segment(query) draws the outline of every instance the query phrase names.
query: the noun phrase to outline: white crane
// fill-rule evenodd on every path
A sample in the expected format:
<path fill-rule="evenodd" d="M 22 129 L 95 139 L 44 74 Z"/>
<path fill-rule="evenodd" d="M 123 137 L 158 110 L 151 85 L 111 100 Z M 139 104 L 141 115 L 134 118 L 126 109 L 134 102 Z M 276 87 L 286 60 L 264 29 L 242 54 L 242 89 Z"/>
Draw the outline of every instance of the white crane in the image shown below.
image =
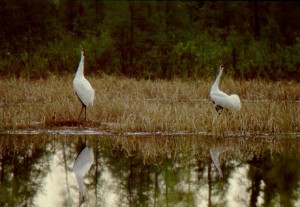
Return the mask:
<path fill-rule="evenodd" d="M 79 99 L 82 104 L 82 108 L 80 113 L 78 117 L 78 121 L 79 119 L 81 114 L 84 108 L 85 110 L 85 121 L 86 119 L 86 108 L 87 106 L 91 106 L 93 105 L 94 97 L 94 90 L 89 82 L 84 76 L 84 65 L 85 51 L 83 47 L 81 50 L 81 59 L 79 63 L 78 69 L 76 73 L 75 77 L 73 81 L 73 85 L 75 92 Z"/>
<path fill-rule="evenodd" d="M 222 62 L 220 62 L 220 71 L 214 83 L 211 88 L 210 92 L 210 96 L 213 103 L 217 111 L 221 110 L 224 108 L 231 110 L 240 110 L 241 108 L 241 104 L 239 96 L 235 94 L 229 95 L 223 92 L 219 89 L 219 81 L 221 76 L 223 72 L 224 66 Z"/>

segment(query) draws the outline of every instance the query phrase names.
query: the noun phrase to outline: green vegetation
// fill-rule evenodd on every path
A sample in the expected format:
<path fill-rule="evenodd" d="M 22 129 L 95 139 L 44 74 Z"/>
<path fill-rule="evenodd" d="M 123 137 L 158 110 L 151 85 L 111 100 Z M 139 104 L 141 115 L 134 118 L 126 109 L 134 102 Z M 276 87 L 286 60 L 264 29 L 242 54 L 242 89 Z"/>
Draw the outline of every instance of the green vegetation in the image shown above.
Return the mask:
<path fill-rule="evenodd" d="M 300 4 L 296 2 L 260 2 L 256 1 L 240 2 L 216 1 L 218 2 L 152 1 L 141 2 L 135 1 L 104 1 L 46 0 L 42 1 L 30 0 L 3 0 L 0 5 L 0 21 L 1 25 L 0 40 L 0 74 L 7 76 L 27 77 L 33 79 L 49 77 L 51 73 L 62 75 L 73 73 L 78 65 L 80 45 L 84 46 L 87 52 L 86 64 L 89 69 L 86 73 L 97 74 L 110 74 L 141 78 L 161 78 L 165 79 L 180 78 L 205 78 L 215 76 L 218 60 L 222 59 L 226 65 L 227 73 L 236 78 L 244 78 L 289 79 L 300 80 L 300 41 L 299 37 L 300 27 Z"/>

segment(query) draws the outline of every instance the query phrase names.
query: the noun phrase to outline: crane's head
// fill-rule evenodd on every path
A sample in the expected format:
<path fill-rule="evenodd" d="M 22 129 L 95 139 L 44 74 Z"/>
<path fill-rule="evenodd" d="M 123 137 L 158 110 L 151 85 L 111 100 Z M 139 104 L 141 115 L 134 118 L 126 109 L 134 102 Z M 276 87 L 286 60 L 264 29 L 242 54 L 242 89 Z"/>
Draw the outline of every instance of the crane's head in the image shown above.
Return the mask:
<path fill-rule="evenodd" d="M 222 60 L 219 60 L 220 68 L 220 70 L 223 70 L 225 66 Z"/>
<path fill-rule="evenodd" d="M 85 50 L 80 44 L 82 55 L 85 56 Z"/>

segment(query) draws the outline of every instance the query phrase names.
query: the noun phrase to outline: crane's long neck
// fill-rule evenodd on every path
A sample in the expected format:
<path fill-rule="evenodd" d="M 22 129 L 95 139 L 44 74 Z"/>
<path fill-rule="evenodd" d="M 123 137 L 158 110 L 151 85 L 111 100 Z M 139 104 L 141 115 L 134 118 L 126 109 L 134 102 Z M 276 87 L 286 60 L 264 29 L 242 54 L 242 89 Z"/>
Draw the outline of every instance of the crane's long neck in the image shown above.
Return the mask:
<path fill-rule="evenodd" d="M 222 75 L 223 70 L 220 66 L 220 71 L 212 87 L 212 90 L 219 90 L 219 87 L 218 87 L 221 75 Z"/>
<path fill-rule="evenodd" d="M 84 75 L 84 55 L 82 51 L 81 54 L 81 59 L 79 63 L 78 69 L 76 75 L 77 77 L 81 76 L 82 78 Z"/>

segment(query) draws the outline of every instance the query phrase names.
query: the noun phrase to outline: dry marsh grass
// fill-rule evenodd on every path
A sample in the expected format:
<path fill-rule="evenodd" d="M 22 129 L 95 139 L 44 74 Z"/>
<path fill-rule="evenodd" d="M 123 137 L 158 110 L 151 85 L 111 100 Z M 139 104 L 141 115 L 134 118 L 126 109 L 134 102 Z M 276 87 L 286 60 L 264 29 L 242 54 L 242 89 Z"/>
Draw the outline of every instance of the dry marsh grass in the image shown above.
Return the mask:
<path fill-rule="evenodd" d="M 77 117 L 81 107 L 72 87 L 73 76 L 66 76 L 60 77 L 52 76 L 45 80 L 7 79 L 0 80 L 0 108 L 1 130 L 26 128 L 48 128 L 74 126 L 83 128 L 92 127 L 97 129 L 117 132 L 179 132 L 192 133 L 205 132 L 213 135 L 261 133 L 283 133 L 300 132 L 299 116 L 300 112 L 300 82 L 267 82 L 262 80 L 240 81 L 234 80 L 229 77 L 224 76 L 220 83 L 220 88 L 225 92 L 239 94 L 242 104 L 242 111 L 226 114 L 218 114 L 213 107 L 209 98 L 210 88 L 214 80 L 192 80 L 188 81 L 178 80 L 167 81 L 163 80 L 139 80 L 120 77 L 107 76 L 99 77 L 87 77 L 95 90 L 95 98 L 94 107 L 87 107 L 87 122 L 77 121 Z"/>

